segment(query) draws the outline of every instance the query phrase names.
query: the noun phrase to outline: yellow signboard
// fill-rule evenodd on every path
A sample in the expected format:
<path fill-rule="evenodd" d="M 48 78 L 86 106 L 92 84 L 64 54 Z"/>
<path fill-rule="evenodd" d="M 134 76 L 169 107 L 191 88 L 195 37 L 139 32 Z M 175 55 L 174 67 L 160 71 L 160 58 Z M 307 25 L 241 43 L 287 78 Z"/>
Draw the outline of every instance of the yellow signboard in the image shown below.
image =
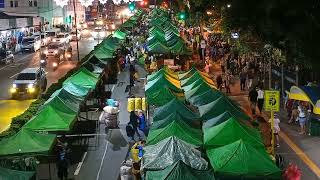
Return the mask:
<path fill-rule="evenodd" d="M 275 91 L 268 90 L 264 91 L 264 97 L 265 95 L 264 99 L 265 103 L 264 101 L 264 109 L 267 111 L 279 112 L 280 108 L 280 93 L 279 91 Z"/>

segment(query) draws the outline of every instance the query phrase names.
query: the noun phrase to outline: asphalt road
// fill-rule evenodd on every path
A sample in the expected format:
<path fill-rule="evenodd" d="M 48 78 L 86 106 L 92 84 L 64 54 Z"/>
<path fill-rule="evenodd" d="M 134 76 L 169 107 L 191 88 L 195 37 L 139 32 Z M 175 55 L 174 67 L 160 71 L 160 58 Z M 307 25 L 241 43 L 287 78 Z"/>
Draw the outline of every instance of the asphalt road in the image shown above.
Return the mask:
<path fill-rule="evenodd" d="M 40 54 L 38 50 L 37 52 L 33 53 L 20 53 L 15 55 L 15 61 L 13 64 L 3 65 L 0 66 L 0 132 L 1 132 L 10 126 L 11 118 L 23 112 L 31 104 L 32 100 L 25 99 L 15 100 L 11 100 L 10 94 L 9 90 L 14 80 L 19 72 L 28 67 L 39 67 Z M 77 59 L 76 42 L 71 42 L 73 53 L 72 61 L 65 61 L 60 64 L 57 70 L 53 71 L 53 69 L 49 66 L 45 70 L 47 74 L 48 87 L 53 83 L 66 74 L 66 73 L 77 65 Z M 89 53 L 94 47 L 97 43 L 97 41 L 92 39 L 84 39 L 79 41 L 79 51 L 80 59 Z"/>

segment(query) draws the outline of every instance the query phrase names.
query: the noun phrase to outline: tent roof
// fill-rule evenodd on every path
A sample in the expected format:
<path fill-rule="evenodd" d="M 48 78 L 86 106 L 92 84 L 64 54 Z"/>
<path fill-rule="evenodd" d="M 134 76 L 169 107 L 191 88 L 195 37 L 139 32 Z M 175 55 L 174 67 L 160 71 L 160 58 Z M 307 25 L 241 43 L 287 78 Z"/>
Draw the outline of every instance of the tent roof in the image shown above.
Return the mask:
<path fill-rule="evenodd" d="M 157 54 L 170 54 L 170 49 L 165 45 L 160 42 L 155 42 L 154 44 L 148 45 L 148 50 L 150 53 Z"/>
<path fill-rule="evenodd" d="M 233 114 L 228 111 L 224 112 L 218 116 L 216 117 L 214 117 L 204 122 L 202 128 L 204 129 L 212 127 L 222 123 L 223 122 L 224 122 L 230 119 L 231 118 L 238 119 L 232 115 Z"/>
<path fill-rule="evenodd" d="M 204 82 L 201 83 L 199 85 L 188 91 L 185 91 L 185 96 L 187 100 L 194 96 L 201 94 L 213 88 L 206 83 Z"/>
<path fill-rule="evenodd" d="M 70 82 L 70 83 L 65 84 L 60 90 L 58 90 L 51 95 L 51 97 L 57 95 L 55 94 L 59 94 L 59 96 L 64 96 L 64 93 L 67 93 L 77 97 L 81 98 L 86 96 L 90 90 L 88 88 L 77 85 Z"/>
<path fill-rule="evenodd" d="M 46 106 L 39 112 L 29 121 L 25 124 L 25 127 L 33 130 L 44 131 L 69 131 L 74 121 L 75 121 L 77 112 L 75 112 L 65 106 L 53 106 L 49 105 L 47 106 Z"/>
<path fill-rule="evenodd" d="M 51 95 L 51 97 L 44 103 L 40 109 L 40 110 L 48 106 L 52 106 L 53 108 L 57 108 L 68 109 L 68 111 L 70 110 L 74 112 L 78 112 L 79 111 L 79 107 L 81 102 L 84 98 L 79 98 L 65 91 L 61 91 L 61 89 L 56 91 L 55 92 L 55 93 Z"/>
<path fill-rule="evenodd" d="M 165 87 L 166 88 L 161 88 L 156 92 L 151 94 L 147 94 L 147 101 L 149 105 L 162 106 L 169 102 L 173 99 L 176 98 L 180 100 L 184 99 L 184 94 L 182 93 L 175 93 L 173 92 L 169 89 Z"/>
<path fill-rule="evenodd" d="M 290 90 L 289 98 L 298 100 L 305 101 L 312 103 L 314 105 L 316 104 L 319 99 L 320 101 L 320 87 L 318 86 L 302 86 L 296 87 L 298 86 L 292 86 Z"/>
<path fill-rule="evenodd" d="M 107 59 L 112 59 L 113 57 L 113 53 L 112 53 L 109 51 L 107 51 L 102 48 L 98 48 L 94 50 L 94 54 L 97 58 L 102 60 Z"/>
<path fill-rule="evenodd" d="M 43 134 L 32 131 L 23 127 L 24 128 L 21 128 L 19 132 L 12 136 L 6 139 L 3 139 L 0 143 L 0 156 L 15 155 L 39 153 L 39 154 L 46 153 L 50 150 L 52 146 L 55 141 L 55 135 L 51 134 Z"/>
<path fill-rule="evenodd" d="M 175 112 L 182 116 L 181 117 L 189 119 L 197 119 L 199 118 L 197 114 L 192 111 L 183 103 L 176 99 L 172 99 L 170 102 L 160 107 L 156 108 L 154 113 L 153 116 L 153 120 L 155 121 L 163 119 L 168 116 L 168 112 Z"/>
<path fill-rule="evenodd" d="M 166 168 L 162 170 L 154 171 L 147 171 L 146 174 L 146 179 L 163 180 L 196 180 L 194 179 L 201 180 L 215 180 L 214 175 L 212 170 L 197 170 L 190 167 L 183 163 L 183 161 L 177 161 L 177 162 Z"/>
<path fill-rule="evenodd" d="M 207 154 L 210 160 L 210 162 L 217 176 L 226 177 L 230 176 L 231 177 L 256 178 L 267 179 L 281 179 L 281 173 L 280 169 L 276 166 L 269 156 L 265 151 L 266 150 L 256 149 L 249 144 L 241 140 L 232 143 L 225 146 L 213 149 L 208 150 Z"/>
<path fill-rule="evenodd" d="M 122 30 L 117 29 L 112 36 L 113 37 L 117 38 L 122 40 L 125 39 L 126 35 L 126 33 L 121 31 Z"/>
<path fill-rule="evenodd" d="M 162 68 L 156 72 L 152 73 L 152 74 L 147 76 L 147 80 L 150 81 L 154 80 L 155 79 L 160 76 L 160 75 L 165 74 L 169 76 L 174 79 L 179 80 L 178 75 L 174 72 L 173 72 L 166 66 Z"/>
<path fill-rule="evenodd" d="M 33 171 L 21 171 L 9 169 L 4 168 L 0 167 L 0 179 L 3 180 L 30 180 L 33 176 L 34 178 L 35 172 Z"/>
<path fill-rule="evenodd" d="M 193 123 L 199 120 L 194 119 L 190 119 L 183 117 L 178 113 L 174 111 L 170 113 L 163 119 L 159 119 L 153 122 L 151 129 L 157 129 L 166 127 L 168 125 L 174 121 L 182 121 L 187 124 L 191 126 L 189 127 L 193 127 Z"/>
<path fill-rule="evenodd" d="M 99 75 L 92 73 L 84 68 L 80 68 L 77 72 L 68 78 L 63 82 L 63 85 L 65 85 L 69 83 L 73 83 L 73 84 L 81 86 L 87 88 L 95 88 L 96 84 L 98 80 L 98 77 Z"/>
<path fill-rule="evenodd" d="M 175 120 L 168 124 L 164 127 L 163 128 L 155 129 L 150 130 L 147 140 L 147 145 L 152 145 L 157 143 L 162 140 L 171 136 L 174 136 L 188 143 L 199 146 L 202 145 L 202 131 L 199 129 L 195 129 L 190 127 L 189 125 L 182 121 Z"/>
<path fill-rule="evenodd" d="M 188 100 L 192 105 L 197 106 L 201 106 L 209 103 L 216 100 L 221 97 L 225 95 L 219 91 L 215 89 L 212 88 L 204 92 L 191 97 Z M 186 87 L 188 87 L 187 85 Z"/>
<path fill-rule="evenodd" d="M 247 120 L 249 119 L 248 115 L 247 115 L 242 111 L 240 107 L 236 106 L 228 97 L 222 96 L 217 99 L 216 100 L 204 105 L 198 107 L 200 115 L 203 120 L 207 120 L 217 116 L 221 114 L 226 111 L 227 111 L 231 112 L 234 116 L 240 119 Z"/>
<path fill-rule="evenodd" d="M 193 73 L 193 75 L 188 78 L 181 80 L 181 85 L 183 86 L 187 86 L 191 84 L 195 81 L 202 78 L 203 79 L 209 83 L 210 84 L 214 84 L 214 82 L 208 77 L 206 76 L 208 75 L 199 71 L 197 71 Z"/>
<path fill-rule="evenodd" d="M 204 144 L 208 147 L 218 147 L 226 145 L 241 139 L 249 143 L 255 147 L 261 148 L 265 148 L 264 147 L 260 133 L 255 129 L 254 129 L 242 124 L 237 120 L 233 118 L 230 118 L 230 119 L 218 125 L 214 126 L 213 127 L 204 129 Z"/>
<path fill-rule="evenodd" d="M 178 75 L 180 80 L 182 80 L 188 78 L 193 75 L 196 71 L 198 71 L 193 65 L 192 67 L 189 71 L 182 73 L 181 73 Z"/>
<path fill-rule="evenodd" d="M 173 78 L 165 74 L 162 74 L 157 77 L 157 78 L 153 80 L 148 82 L 145 87 L 145 90 L 146 94 L 152 94 L 160 90 L 160 88 L 165 88 L 165 87 L 170 89 L 171 90 L 175 92 L 183 92 L 180 85 L 180 81 Z"/>
<path fill-rule="evenodd" d="M 154 145 L 149 145 L 144 148 L 145 153 L 143 156 L 143 161 L 142 168 L 148 170 L 160 170 L 168 167 L 180 160 L 181 160 L 186 164 L 191 167 L 195 169 L 202 170 L 206 170 L 208 167 L 208 162 L 201 157 L 201 152 L 194 148 L 196 147 L 183 141 L 176 137 L 172 136 L 165 139 Z"/>

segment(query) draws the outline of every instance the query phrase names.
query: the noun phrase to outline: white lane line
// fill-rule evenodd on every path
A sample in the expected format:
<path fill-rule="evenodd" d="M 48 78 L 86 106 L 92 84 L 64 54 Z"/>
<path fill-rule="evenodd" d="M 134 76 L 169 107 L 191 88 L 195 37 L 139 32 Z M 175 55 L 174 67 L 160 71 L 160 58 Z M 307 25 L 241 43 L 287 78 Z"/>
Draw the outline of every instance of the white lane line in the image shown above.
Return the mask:
<path fill-rule="evenodd" d="M 74 173 L 75 177 L 76 176 L 78 175 L 80 171 L 84 161 L 87 155 L 87 152 L 85 152 L 82 158 L 81 162 L 79 162 L 77 167 Z"/>
<path fill-rule="evenodd" d="M 113 85 L 111 92 L 113 92 L 115 87 L 115 85 Z"/>
<path fill-rule="evenodd" d="M 109 143 L 109 141 L 107 141 L 104 153 L 101 161 L 99 169 L 97 175 L 96 180 L 99 180 L 100 176 L 100 174 L 104 161 L 108 147 Z"/>
<path fill-rule="evenodd" d="M 32 55 L 33 55 L 33 53 L 25 56 L 22 56 L 24 57 L 16 61 L 14 61 L 14 63 L 19 62 L 27 58 Z M 0 70 L 4 69 L 9 66 L 13 64 L 9 64 L 7 65 L 6 65 L 0 68 Z"/>
<path fill-rule="evenodd" d="M 20 72 L 15 74 L 11 76 L 10 75 L 10 79 L 11 79 L 18 75 Z"/>

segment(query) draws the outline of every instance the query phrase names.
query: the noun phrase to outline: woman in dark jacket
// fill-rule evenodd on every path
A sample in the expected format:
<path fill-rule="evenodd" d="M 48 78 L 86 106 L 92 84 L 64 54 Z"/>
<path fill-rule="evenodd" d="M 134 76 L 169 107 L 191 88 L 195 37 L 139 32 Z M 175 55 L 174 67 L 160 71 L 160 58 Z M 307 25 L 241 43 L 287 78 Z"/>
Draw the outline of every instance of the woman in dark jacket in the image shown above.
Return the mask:
<path fill-rule="evenodd" d="M 140 139 L 140 135 L 138 131 L 138 126 L 139 122 L 138 124 L 139 117 L 136 115 L 134 111 L 131 111 L 130 114 L 130 120 L 128 124 L 131 125 L 135 133 L 137 133 L 137 134 Z"/>

